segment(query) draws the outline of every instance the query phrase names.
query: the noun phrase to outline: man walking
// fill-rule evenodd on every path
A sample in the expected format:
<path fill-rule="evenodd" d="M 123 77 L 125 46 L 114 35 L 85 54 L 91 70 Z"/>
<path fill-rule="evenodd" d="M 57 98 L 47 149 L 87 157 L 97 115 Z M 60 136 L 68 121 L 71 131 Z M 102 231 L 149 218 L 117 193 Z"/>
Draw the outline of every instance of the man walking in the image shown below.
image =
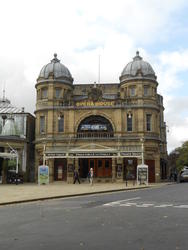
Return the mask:
<path fill-rule="evenodd" d="M 75 185 L 76 181 L 78 181 L 80 185 L 80 183 L 79 174 L 77 170 L 75 168 L 74 173 L 74 183 Z"/>

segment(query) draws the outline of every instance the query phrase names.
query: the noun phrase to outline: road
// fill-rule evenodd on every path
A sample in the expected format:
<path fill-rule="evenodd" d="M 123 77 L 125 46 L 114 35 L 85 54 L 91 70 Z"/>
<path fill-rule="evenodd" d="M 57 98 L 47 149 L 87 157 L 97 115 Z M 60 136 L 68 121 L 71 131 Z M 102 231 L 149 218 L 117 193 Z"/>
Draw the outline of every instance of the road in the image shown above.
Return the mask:
<path fill-rule="evenodd" d="M 188 233 L 188 183 L 163 186 L 160 188 L 155 188 L 133 191 L 120 192 L 64 199 L 52 200 L 32 203 L 12 205 L 0 207 L 0 250 L 11 249 L 17 250 L 44 249 L 46 250 L 51 249 L 56 250 L 60 249 L 69 250 L 89 249 L 137 250 L 174 250 L 188 250 L 188 241 L 187 237 Z"/>

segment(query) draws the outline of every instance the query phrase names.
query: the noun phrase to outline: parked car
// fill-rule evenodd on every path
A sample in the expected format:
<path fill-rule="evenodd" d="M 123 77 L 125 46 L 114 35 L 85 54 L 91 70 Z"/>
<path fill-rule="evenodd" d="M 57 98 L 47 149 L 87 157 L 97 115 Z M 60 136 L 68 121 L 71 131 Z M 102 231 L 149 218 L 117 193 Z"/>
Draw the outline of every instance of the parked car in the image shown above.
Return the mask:
<path fill-rule="evenodd" d="M 188 181 L 188 169 L 185 170 L 180 173 L 180 182 L 183 182 Z"/>

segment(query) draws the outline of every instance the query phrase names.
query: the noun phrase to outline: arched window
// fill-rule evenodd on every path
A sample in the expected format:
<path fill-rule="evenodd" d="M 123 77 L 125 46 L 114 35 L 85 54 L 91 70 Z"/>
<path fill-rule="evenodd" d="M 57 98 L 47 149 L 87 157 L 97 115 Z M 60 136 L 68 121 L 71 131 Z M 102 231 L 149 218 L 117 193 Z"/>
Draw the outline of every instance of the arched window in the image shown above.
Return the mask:
<path fill-rule="evenodd" d="M 77 133 L 78 137 L 112 137 L 113 135 L 113 128 L 110 122 L 105 118 L 101 116 L 90 116 L 81 121 L 81 123 L 79 124 Z"/>

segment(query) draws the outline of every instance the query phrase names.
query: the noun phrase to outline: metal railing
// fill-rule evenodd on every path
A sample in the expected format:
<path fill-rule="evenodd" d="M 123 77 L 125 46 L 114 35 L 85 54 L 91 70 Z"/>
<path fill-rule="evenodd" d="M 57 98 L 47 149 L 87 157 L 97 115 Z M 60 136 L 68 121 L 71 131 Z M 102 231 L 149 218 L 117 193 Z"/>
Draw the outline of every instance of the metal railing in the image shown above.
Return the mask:
<path fill-rule="evenodd" d="M 77 134 L 77 138 L 109 138 L 114 137 L 114 133 L 112 132 L 78 132 Z"/>

